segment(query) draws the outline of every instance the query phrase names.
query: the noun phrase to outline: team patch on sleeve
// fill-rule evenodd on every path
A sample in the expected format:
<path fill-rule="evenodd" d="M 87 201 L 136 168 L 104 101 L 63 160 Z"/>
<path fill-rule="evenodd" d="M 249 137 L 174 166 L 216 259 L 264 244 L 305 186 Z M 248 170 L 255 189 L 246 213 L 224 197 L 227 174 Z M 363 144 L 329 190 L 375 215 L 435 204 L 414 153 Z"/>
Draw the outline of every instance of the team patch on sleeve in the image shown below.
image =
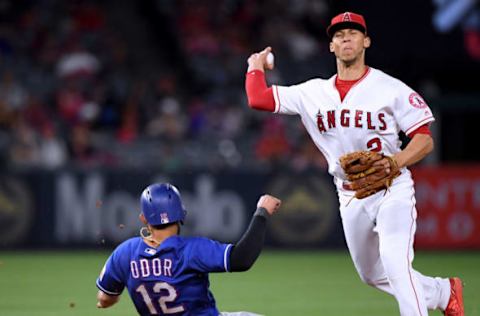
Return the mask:
<path fill-rule="evenodd" d="M 420 109 L 426 108 L 427 107 L 427 103 L 424 100 L 418 93 L 414 92 L 409 95 L 409 103 L 414 107 Z"/>

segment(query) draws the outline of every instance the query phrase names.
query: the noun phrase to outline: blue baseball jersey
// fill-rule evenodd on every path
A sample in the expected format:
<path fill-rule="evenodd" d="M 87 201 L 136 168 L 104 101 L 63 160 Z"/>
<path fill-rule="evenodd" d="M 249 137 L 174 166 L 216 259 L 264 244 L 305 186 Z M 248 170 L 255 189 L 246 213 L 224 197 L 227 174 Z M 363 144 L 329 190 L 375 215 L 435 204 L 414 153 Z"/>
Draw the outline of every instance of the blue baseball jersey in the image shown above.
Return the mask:
<path fill-rule="evenodd" d="M 224 244 L 207 238 L 195 237 L 171 236 L 163 241 L 161 245 L 156 248 L 151 247 L 145 243 L 141 237 L 132 238 L 124 242 L 117 247 L 108 259 L 96 283 L 100 290 L 111 295 L 120 295 L 126 286 L 138 313 L 142 315 L 193 315 L 197 316 L 208 315 L 219 315 L 213 295 L 209 290 L 208 272 L 229 272 L 231 244 Z"/>

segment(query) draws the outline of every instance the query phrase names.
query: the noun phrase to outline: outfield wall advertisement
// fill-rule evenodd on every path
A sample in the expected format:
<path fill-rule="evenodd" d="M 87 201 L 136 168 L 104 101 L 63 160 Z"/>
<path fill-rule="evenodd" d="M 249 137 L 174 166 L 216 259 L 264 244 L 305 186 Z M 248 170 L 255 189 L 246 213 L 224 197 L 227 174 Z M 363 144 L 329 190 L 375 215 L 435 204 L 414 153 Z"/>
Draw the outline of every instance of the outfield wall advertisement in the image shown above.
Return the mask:
<path fill-rule="evenodd" d="M 67 170 L 58 172 L 33 171 L 21 174 L 12 174 L 2 177 L 0 192 L 0 245 L 4 247 L 21 246 L 37 247 L 112 246 L 132 236 L 136 236 L 141 226 L 139 220 L 139 196 L 142 189 L 152 182 L 171 182 L 179 187 L 188 213 L 186 223 L 182 228 L 182 234 L 207 236 L 226 242 L 233 242 L 239 239 L 249 222 L 261 194 L 268 192 L 281 197 L 284 202 L 281 213 L 269 222 L 267 241 L 271 246 L 302 247 L 342 247 L 344 243 L 333 184 L 327 175 L 293 174 L 274 175 L 253 173 L 228 173 L 214 174 L 198 172 L 179 174 L 145 173 L 131 171 L 107 170 L 86 172 Z"/>
<path fill-rule="evenodd" d="M 141 172 L 129 170 L 99 170 L 89 171 L 67 170 L 55 172 L 37 170 L 28 172 L 4 174 L 0 178 L 0 248 L 25 247 L 108 247 L 116 245 L 125 239 L 137 235 L 140 228 L 138 198 L 142 189 L 152 182 L 170 181 L 179 187 L 188 212 L 186 225 L 182 227 L 182 234 L 207 236 L 226 242 L 236 241 L 246 228 L 260 195 L 268 192 L 280 197 L 283 201 L 282 209 L 269 223 L 266 242 L 269 246 L 295 248 L 344 248 L 345 244 L 339 216 L 336 193 L 330 177 L 326 174 L 311 173 L 297 174 L 267 174 L 240 172 L 215 174 L 200 172 L 173 174 L 165 174 L 161 172 Z M 443 167 L 439 168 L 417 168 L 413 170 L 417 193 L 418 225 L 416 237 L 416 249 L 480 249 L 480 167 Z"/>
<path fill-rule="evenodd" d="M 473 248 L 480 249 L 480 167 L 450 166 L 445 166 L 441 168 L 417 168 L 412 171 L 416 185 L 417 208 L 419 213 L 416 240 L 416 248 L 446 248 L 450 249 L 465 248 Z"/>

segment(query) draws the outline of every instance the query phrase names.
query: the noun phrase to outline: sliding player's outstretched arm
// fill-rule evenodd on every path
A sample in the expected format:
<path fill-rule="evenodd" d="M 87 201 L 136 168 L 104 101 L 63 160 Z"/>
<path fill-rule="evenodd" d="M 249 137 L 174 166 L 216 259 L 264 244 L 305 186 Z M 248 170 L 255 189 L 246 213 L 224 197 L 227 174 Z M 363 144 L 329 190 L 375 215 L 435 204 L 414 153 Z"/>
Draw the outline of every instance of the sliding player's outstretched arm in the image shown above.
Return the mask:
<path fill-rule="evenodd" d="M 230 266 L 232 272 L 246 271 L 252 266 L 258 257 L 263 247 L 266 228 L 266 222 L 268 217 L 277 212 L 281 204 L 280 200 L 270 195 L 263 195 L 259 200 L 257 204 L 257 209 L 253 216 L 249 226 L 241 238 L 233 247 L 230 254 Z"/>

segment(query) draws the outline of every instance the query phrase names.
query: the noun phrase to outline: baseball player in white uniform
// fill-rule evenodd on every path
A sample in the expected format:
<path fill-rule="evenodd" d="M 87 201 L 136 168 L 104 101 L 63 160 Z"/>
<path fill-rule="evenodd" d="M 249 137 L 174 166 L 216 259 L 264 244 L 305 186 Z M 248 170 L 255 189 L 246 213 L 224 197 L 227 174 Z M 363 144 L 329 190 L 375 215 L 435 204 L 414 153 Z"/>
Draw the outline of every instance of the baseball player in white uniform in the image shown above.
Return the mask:
<path fill-rule="evenodd" d="M 268 56 L 271 51 L 270 47 L 249 57 L 246 87 L 249 105 L 253 109 L 300 116 L 313 141 L 328 161 L 328 171 L 334 178 L 340 202 L 340 211 L 346 240 L 353 262 L 362 281 L 394 296 L 397 301 L 402 316 L 426 316 L 429 310 L 441 309 L 448 316 L 464 316 L 462 281 L 458 278 L 436 278 L 423 275 L 412 268 L 414 253 L 413 245 L 417 213 L 415 206 L 414 185 L 410 171 L 406 168 L 422 159 L 434 148 L 429 126 L 434 119 L 430 109 L 420 95 L 400 81 L 365 64 L 365 51 L 371 44 L 364 17 L 354 13 L 346 12 L 334 17 L 326 32 L 331 39 L 330 50 L 336 56 L 337 74 L 328 79 L 315 79 L 292 86 L 267 86 L 264 73 L 266 69 L 273 69 L 273 64 Z M 399 166 L 401 173 L 395 180 L 387 192 L 382 191 L 363 199 L 352 199 L 354 192 L 349 190 L 343 170 L 339 163 L 339 157 L 350 152 L 362 150 L 377 151 L 392 157 Z M 402 130 L 412 139 L 403 151 L 400 147 L 401 143 L 398 134 Z M 388 162 L 385 158 L 382 162 L 388 167 Z"/>

